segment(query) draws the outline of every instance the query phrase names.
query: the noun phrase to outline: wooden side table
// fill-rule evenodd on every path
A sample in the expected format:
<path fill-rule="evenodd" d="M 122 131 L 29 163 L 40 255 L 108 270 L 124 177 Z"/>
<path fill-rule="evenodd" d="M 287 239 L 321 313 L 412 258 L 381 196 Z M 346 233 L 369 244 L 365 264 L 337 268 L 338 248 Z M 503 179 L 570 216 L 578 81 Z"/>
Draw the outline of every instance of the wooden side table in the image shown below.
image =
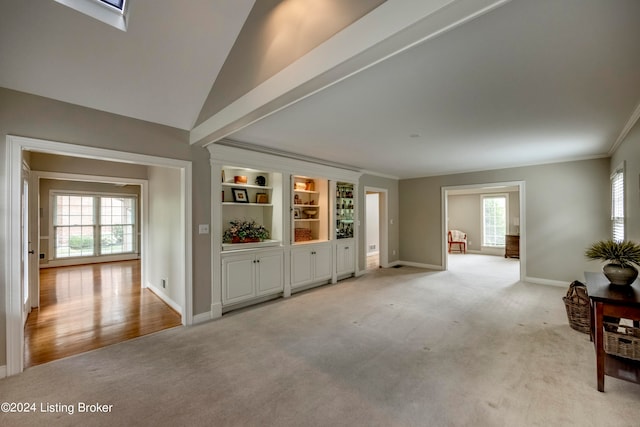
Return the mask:
<path fill-rule="evenodd" d="M 519 245 L 520 235 L 506 235 L 505 244 L 505 258 L 519 258 Z"/>
<path fill-rule="evenodd" d="M 604 379 L 605 375 L 640 384 L 640 361 L 625 358 L 605 353 L 604 348 L 603 316 L 629 319 L 640 322 L 640 284 L 637 279 L 631 286 L 622 287 L 615 285 L 610 285 L 608 279 L 601 273 L 585 272 L 586 285 L 591 305 L 591 337 L 594 342 L 597 369 L 597 387 L 598 391 L 604 392 Z"/>

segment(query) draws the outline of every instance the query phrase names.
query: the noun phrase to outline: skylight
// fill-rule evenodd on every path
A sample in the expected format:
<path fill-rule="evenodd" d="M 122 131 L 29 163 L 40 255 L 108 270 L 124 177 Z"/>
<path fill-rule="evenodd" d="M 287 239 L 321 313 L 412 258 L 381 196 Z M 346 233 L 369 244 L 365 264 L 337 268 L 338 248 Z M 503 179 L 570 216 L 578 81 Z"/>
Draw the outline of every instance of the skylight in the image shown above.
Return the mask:
<path fill-rule="evenodd" d="M 110 25 L 123 31 L 127 31 L 128 4 L 128 0 L 53 0 L 58 3 L 62 4 L 91 17 Z"/>
<path fill-rule="evenodd" d="M 117 1 L 119 0 L 98 0 L 101 1 L 103 3 L 105 3 L 115 8 L 116 8 L 122 12 L 124 11 L 125 0 Z"/>

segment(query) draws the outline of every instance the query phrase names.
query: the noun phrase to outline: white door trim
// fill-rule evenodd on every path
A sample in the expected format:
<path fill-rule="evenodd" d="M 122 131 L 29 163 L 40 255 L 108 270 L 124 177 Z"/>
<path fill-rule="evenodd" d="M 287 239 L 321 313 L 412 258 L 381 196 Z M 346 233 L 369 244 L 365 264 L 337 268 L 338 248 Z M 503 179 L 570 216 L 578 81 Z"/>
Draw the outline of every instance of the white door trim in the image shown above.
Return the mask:
<path fill-rule="evenodd" d="M 388 206 L 388 189 L 365 186 L 364 189 L 364 203 L 366 203 L 366 193 L 377 193 L 383 195 L 379 199 L 379 203 L 381 205 L 381 214 L 379 219 L 380 227 L 380 233 L 379 240 L 380 238 L 379 259 L 380 265 L 384 268 L 390 267 L 388 253 L 388 223 L 389 219 Z M 360 233 L 365 236 L 365 242 L 362 246 L 365 250 L 361 252 L 365 254 L 365 269 L 366 271 L 366 232 Z M 366 230 L 366 210 L 364 207 L 361 211 L 365 212 L 362 230 Z"/>
<path fill-rule="evenodd" d="M 452 190 L 468 190 L 477 188 L 509 186 L 518 186 L 519 190 L 520 224 L 520 249 L 519 253 L 520 269 L 520 280 L 524 281 L 526 277 L 526 208 L 526 204 L 525 181 L 510 181 L 508 182 L 499 182 L 452 186 L 445 186 L 441 188 L 441 205 L 442 209 L 441 220 L 441 229 L 442 269 L 446 271 L 448 267 L 447 234 L 448 202 L 448 193 Z"/>
<path fill-rule="evenodd" d="M 6 182 L 5 187 L 7 214 L 4 250 L 5 255 L 6 331 L 6 375 L 13 375 L 23 371 L 24 345 L 24 330 L 21 326 L 21 306 L 22 292 L 20 284 L 20 270 L 21 266 L 20 253 L 20 193 L 23 151 L 34 151 L 78 157 L 181 169 L 181 189 L 183 205 L 182 211 L 184 242 L 185 305 L 182 315 L 182 323 L 188 325 L 193 321 L 192 301 L 193 287 L 192 278 L 192 165 L 190 161 L 180 160 L 64 143 L 9 135 L 6 138 Z"/>

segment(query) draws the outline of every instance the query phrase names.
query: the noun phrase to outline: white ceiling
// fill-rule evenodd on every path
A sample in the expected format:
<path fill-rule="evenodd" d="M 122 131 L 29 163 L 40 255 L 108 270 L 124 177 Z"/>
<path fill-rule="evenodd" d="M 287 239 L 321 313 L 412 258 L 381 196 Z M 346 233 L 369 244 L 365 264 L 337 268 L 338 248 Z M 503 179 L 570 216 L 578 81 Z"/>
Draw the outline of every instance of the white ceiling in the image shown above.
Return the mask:
<path fill-rule="evenodd" d="M 205 100 L 255 0 L 190 0 L 186 2 L 171 0 L 134 0 L 129 2 L 129 25 L 126 33 L 51 0 L 3 1 L 0 16 L 0 86 L 105 111 L 188 130 L 193 127 Z"/>
<path fill-rule="evenodd" d="M 406 178 L 596 157 L 608 155 L 640 110 L 640 0 L 454 0 L 389 0 L 370 14 L 392 23 L 401 13 L 428 3 L 433 8 L 450 3 L 439 11 L 441 17 L 467 7 L 484 13 L 443 33 L 341 81 L 278 111 L 251 107 L 253 115 L 227 133 L 228 138 L 349 165 L 377 173 Z M 122 32 L 50 0 L 3 1 L 0 22 L 0 86 L 191 131 L 207 96 L 255 0 L 141 0 L 131 1 L 128 32 Z M 420 26 L 407 21 L 405 33 L 418 40 L 427 35 L 420 33 Z M 343 46 L 351 33 L 354 46 L 361 34 L 344 31 L 336 35 Z M 260 106 L 278 99 L 279 95 L 265 96 L 261 91 Z M 359 60 L 376 49 L 363 49 L 362 54 L 349 54 Z M 301 60 L 281 72 L 282 81 L 287 75 Z M 231 121 L 218 120 L 223 131 Z M 325 80 L 338 66 L 323 73 Z M 393 38 L 388 36 L 376 48 Z"/>
<path fill-rule="evenodd" d="M 231 139 L 262 145 L 356 166 L 376 172 L 404 178 L 490 169 L 603 156 L 607 156 L 632 115 L 640 100 L 640 1 L 566 0 L 514 0 L 478 18 L 383 62 L 230 135 Z"/>

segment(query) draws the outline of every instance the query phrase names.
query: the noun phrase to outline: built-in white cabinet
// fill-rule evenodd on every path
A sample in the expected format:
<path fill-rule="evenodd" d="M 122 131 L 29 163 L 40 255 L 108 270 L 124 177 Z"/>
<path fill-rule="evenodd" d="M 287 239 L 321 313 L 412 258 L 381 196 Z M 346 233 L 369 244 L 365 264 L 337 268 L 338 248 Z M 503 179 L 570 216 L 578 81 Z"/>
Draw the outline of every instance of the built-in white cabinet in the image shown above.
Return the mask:
<path fill-rule="evenodd" d="M 300 247 L 296 247 L 291 250 L 291 287 L 294 288 L 304 286 L 315 283 L 330 280 L 333 274 L 332 251 L 331 245 L 327 244 L 315 244 L 311 245 L 304 245 Z"/>
<path fill-rule="evenodd" d="M 336 246 L 336 273 L 338 278 L 342 278 L 351 275 L 355 273 L 355 239 L 342 239 L 337 241 Z"/>
<path fill-rule="evenodd" d="M 267 251 L 249 251 L 245 253 L 222 255 L 222 300 L 223 305 L 235 304 L 266 295 L 281 293 L 284 288 L 284 250 L 269 250 Z"/>
<path fill-rule="evenodd" d="M 250 147 L 246 144 L 224 140 L 207 146 L 211 155 L 212 187 L 211 203 L 212 287 L 211 317 L 219 317 L 224 312 L 279 296 L 288 297 L 293 292 L 328 283 L 332 283 L 356 273 L 358 230 L 356 195 L 360 173 L 265 151 L 258 147 Z M 252 231 L 239 233 L 248 225 Z M 268 237 L 261 231 L 264 226 L 268 231 Z"/>

